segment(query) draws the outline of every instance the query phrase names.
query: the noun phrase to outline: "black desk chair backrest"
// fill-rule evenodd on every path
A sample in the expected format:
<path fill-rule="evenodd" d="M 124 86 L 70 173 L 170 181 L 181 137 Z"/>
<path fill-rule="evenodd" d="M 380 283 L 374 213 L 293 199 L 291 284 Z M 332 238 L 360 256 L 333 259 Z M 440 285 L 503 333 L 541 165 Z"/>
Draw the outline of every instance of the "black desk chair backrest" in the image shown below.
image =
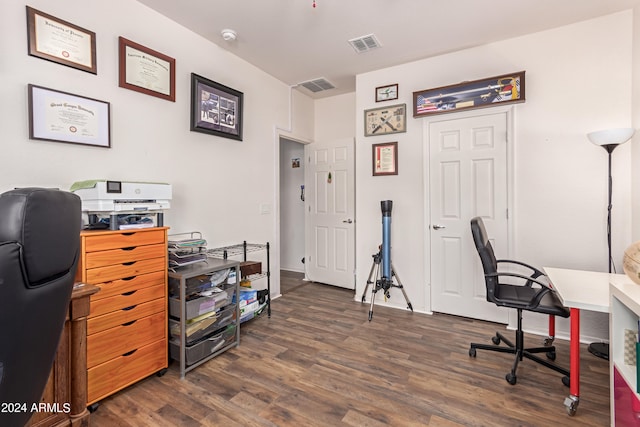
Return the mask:
<path fill-rule="evenodd" d="M 553 341 L 553 337 L 549 336 L 544 347 L 524 348 L 524 335 L 522 325 L 522 314 L 523 310 L 545 314 L 553 316 L 569 317 L 570 312 L 562 303 L 543 272 L 528 264 L 518 261 L 496 258 L 482 218 L 476 217 L 471 220 L 471 226 L 472 236 L 482 264 L 486 287 L 486 300 L 499 306 L 517 309 L 517 324 L 515 344 L 498 331 L 492 339 L 493 345 L 472 343 L 469 352 L 470 357 L 476 357 L 476 349 L 515 354 L 516 358 L 510 372 L 506 376 L 506 380 L 512 385 L 516 383 L 516 370 L 519 362 L 525 357 L 565 375 L 563 382 L 568 385 L 569 371 L 535 355 L 535 353 L 545 353 L 548 359 L 555 360 L 555 347 L 550 345 Z M 498 269 L 502 264 L 510 267 L 514 271 Z M 527 272 L 527 274 L 522 274 L 514 270 Z M 508 346 L 499 346 L 502 341 Z"/>
<path fill-rule="evenodd" d="M 491 302 L 498 303 L 495 298 L 495 292 L 498 281 L 497 273 L 498 267 L 496 258 L 484 224 L 481 218 L 477 217 L 471 220 L 471 224 L 472 236 L 481 261 L 485 277 L 486 293 L 487 301 Z"/>
<path fill-rule="evenodd" d="M 79 250 L 79 235 L 81 224 L 81 203 L 79 197 L 72 193 L 57 190 L 37 188 L 27 188 L 5 192 L 0 197 L 0 402 L 13 402 L 26 405 L 26 412 L 0 413 L 0 426 L 23 426 L 31 415 L 31 405 L 40 401 L 50 372 L 62 332 L 75 277 Z"/>

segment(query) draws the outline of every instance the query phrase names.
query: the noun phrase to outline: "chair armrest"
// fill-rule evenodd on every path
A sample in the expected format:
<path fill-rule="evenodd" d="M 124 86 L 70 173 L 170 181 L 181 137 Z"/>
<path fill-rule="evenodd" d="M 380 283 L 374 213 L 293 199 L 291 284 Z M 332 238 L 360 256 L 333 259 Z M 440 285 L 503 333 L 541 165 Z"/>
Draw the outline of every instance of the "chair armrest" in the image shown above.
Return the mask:
<path fill-rule="evenodd" d="M 530 282 L 531 283 L 535 283 L 547 289 L 552 290 L 554 289 L 550 285 L 540 281 L 533 277 L 515 273 L 503 272 L 496 273 L 490 273 L 485 276 L 492 277 L 498 277 L 502 276 L 513 277 L 519 278 L 527 281 L 526 286 L 531 286 Z"/>
<path fill-rule="evenodd" d="M 533 274 L 529 277 L 533 278 L 536 278 L 542 276 L 546 276 L 543 272 L 536 268 L 530 265 L 523 262 L 512 260 L 504 259 L 502 260 L 498 260 L 495 262 L 500 263 L 507 263 L 519 265 L 528 268 L 533 271 Z"/>

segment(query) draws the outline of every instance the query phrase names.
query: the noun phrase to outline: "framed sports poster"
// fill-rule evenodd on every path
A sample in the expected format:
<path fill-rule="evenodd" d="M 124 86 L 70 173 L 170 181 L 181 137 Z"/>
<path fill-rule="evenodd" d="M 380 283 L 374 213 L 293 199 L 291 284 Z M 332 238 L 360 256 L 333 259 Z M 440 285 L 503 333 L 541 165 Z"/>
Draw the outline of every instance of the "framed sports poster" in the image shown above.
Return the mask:
<path fill-rule="evenodd" d="M 419 91 L 413 93 L 413 116 L 418 117 L 479 108 L 483 108 L 510 103 L 518 103 L 525 102 L 525 71 L 522 71 L 479 80 L 463 82 L 458 84 Z"/>

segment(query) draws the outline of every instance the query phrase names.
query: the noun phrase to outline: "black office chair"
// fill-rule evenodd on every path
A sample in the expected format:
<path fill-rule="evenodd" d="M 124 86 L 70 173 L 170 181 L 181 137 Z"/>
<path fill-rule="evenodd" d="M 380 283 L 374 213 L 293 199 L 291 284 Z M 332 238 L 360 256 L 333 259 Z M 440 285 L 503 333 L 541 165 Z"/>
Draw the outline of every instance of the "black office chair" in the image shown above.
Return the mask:
<path fill-rule="evenodd" d="M 81 205 L 79 197 L 72 193 L 50 189 L 27 188 L 5 192 L 0 195 L 0 402 L 13 405 L 0 412 L 0 426 L 23 426 L 33 413 L 32 405 L 40 401 L 50 373 L 63 328 L 73 286 L 79 250 L 79 235 L 81 223 Z"/>
<path fill-rule="evenodd" d="M 517 382 L 516 372 L 519 362 L 525 357 L 564 375 L 562 382 L 569 387 L 569 371 L 533 354 L 535 353 L 546 353 L 547 358 L 553 361 L 556 356 L 555 347 L 551 345 L 533 348 L 524 348 L 524 335 L 522 327 L 522 314 L 523 310 L 567 318 L 570 314 L 569 309 L 563 306 L 556 293 L 549 283 L 544 282 L 545 277 L 544 273 L 534 267 L 518 261 L 508 260 L 497 260 L 487 234 L 483 221 L 479 216 L 471 220 L 471 229 L 474 242 L 483 266 L 486 288 L 487 300 L 499 306 L 517 309 L 517 329 L 515 335 L 516 340 L 515 345 L 498 331 L 492 339 L 494 345 L 471 343 L 469 353 L 471 357 L 476 357 L 476 349 L 487 350 L 515 354 L 515 360 L 511 370 L 506 376 L 506 381 L 513 385 Z M 525 275 L 512 272 L 498 272 L 498 264 L 510 264 L 520 269 L 531 271 L 530 275 Z M 500 346 L 503 341 L 507 346 Z"/>

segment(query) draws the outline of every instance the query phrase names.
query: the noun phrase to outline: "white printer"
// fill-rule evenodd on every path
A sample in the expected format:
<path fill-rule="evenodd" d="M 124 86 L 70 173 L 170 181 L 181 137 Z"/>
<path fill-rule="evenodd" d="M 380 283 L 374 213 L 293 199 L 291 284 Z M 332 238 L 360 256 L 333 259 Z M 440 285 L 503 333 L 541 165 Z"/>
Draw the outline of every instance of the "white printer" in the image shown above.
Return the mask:
<path fill-rule="evenodd" d="M 128 228 L 141 228 L 145 226 L 163 226 L 163 211 L 169 209 L 172 196 L 172 188 L 170 184 L 164 183 L 115 181 L 105 180 L 88 180 L 76 182 L 72 185 L 70 191 L 76 193 L 82 200 L 82 211 L 88 215 L 88 228 L 107 228 L 97 226 L 99 216 L 109 216 L 109 228 L 114 230 Z M 128 219 L 144 216 L 148 214 L 156 214 L 156 223 L 151 225 L 149 222 L 123 223 L 123 217 Z"/>

